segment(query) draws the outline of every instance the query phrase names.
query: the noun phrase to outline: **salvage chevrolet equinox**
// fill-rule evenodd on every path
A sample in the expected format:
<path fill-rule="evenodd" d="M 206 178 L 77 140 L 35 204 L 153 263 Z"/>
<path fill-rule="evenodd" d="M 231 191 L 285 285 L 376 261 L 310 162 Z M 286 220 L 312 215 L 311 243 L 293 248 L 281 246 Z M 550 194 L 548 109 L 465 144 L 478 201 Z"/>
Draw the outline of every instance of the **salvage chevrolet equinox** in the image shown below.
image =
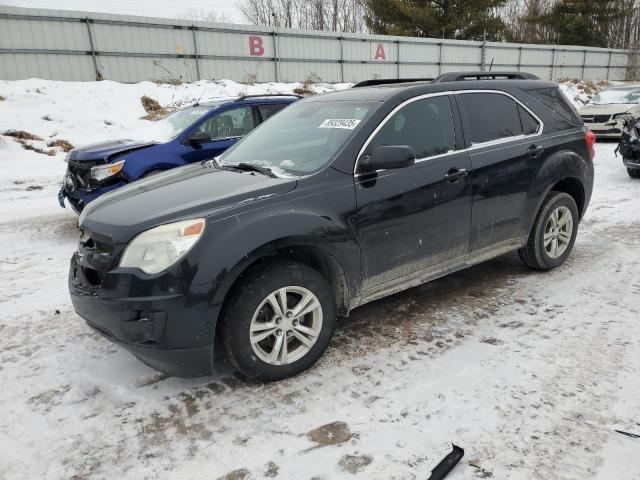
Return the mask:
<path fill-rule="evenodd" d="M 581 218 L 589 202 L 593 183 L 594 136 L 554 84 L 525 73 L 449 73 L 428 82 L 371 81 L 347 90 L 314 96 L 295 103 L 264 123 L 219 157 L 168 171 L 108 193 L 88 205 L 80 217 L 81 239 L 70 265 L 69 286 L 74 309 L 91 327 L 156 369 L 175 376 L 207 375 L 219 351 L 244 375 L 270 381 L 295 375 L 312 366 L 328 347 L 338 316 L 347 316 L 351 309 L 514 250 L 533 269 L 548 270 L 562 265 L 572 250 Z"/>

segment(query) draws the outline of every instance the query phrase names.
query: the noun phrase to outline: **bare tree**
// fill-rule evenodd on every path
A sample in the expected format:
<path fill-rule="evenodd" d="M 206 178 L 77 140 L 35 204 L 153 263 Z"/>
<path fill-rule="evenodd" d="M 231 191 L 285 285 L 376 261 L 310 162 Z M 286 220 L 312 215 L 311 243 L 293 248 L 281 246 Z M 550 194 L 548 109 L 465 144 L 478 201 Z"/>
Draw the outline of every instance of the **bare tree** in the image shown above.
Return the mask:
<path fill-rule="evenodd" d="M 361 0 L 242 0 L 236 5 L 248 22 L 258 25 L 269 26 L 357 33 L 366 31 L 366 25 L 364 20 L 365 8 Z"/>
<path fill-rule="evenodd" d="M 549 13 L 556 0 L 510 0 L 501 12 L 501 16 L 508 28 L 508 40 L 516 42 L 549 44 L 557 41 L 557 35 L 546 25 L 540 21 L 543 16 Z"/>
<path fill-rule="evenodd" d="M 200 10 L 194 9 L 188 9 L 182 14 L 177 17 L 180 19 L 185 20 L 200 21 L 204 21 L 222 23 L 231 23 L 227 15 L 223 13 L 218 12 L 209 10 L 209 11 L 201 9 Z"/>

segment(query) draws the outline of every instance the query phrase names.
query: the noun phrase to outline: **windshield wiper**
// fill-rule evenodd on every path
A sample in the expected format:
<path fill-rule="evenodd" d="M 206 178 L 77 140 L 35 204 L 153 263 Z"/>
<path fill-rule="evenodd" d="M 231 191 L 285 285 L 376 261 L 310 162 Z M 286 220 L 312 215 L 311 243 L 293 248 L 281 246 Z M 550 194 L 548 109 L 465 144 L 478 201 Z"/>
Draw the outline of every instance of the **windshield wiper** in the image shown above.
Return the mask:
<path fill-rule="evenodd" d="M 243 171 L 255 171 L 264 175 L 268 176 L 272 178 L 279 178 L 270 168 L 254 164 L 242 162 L 238 164 L 222 164 L 215 158 L 208 159 L 201 162 L 201 165 L 206 166 L 222 169 L 230 170 Z"/>
<path fill-rule="evenodd" d="M 255 171 L 263 174 L 272 178 L 278 178 L 276 174 L 272 170 L 267 167 L 262 166 L 254 164 L 242 162 L 236 165 L 229 165 L 237 169 L 244 170 Z"/>

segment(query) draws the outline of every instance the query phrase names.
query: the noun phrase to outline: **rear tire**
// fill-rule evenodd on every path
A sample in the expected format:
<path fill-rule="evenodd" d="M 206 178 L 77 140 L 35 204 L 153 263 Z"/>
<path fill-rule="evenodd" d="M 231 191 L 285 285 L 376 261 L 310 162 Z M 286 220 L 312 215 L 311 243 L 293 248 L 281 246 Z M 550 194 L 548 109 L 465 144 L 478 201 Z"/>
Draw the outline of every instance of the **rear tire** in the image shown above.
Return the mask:
<path fill-rule="evenodd" d="M 319 359 L 327 347 L 333 334 L 336 322 L 336 307 L 333 292 L 327 280 L 315 270 L 303 264 L 288 261 L 271 263 L 248 272 L 233 293 L 223 312 L 221 334 L 227 360 L 245 376 L 268 381 L 275 381 L 296 375 L 309 368 Z"/>
<path fill-rule="evenodd" d="M 519 256 L 523 263 L 530 268 L 538 270 L 549 270 L 562 265 L 571 252 L 577 235 L 579 216 L 576 204 L 573 198 L 568 193 L 552 191 L 545 199 L 537 215 L 526 245 L 518 251 Z"/>
<path fill-rule="evenodd" d="M 627 168 L 628 175 L 632 178 L 638 179 L 639 177 L 640 179 L 640 169 L 635 169 Z"/>

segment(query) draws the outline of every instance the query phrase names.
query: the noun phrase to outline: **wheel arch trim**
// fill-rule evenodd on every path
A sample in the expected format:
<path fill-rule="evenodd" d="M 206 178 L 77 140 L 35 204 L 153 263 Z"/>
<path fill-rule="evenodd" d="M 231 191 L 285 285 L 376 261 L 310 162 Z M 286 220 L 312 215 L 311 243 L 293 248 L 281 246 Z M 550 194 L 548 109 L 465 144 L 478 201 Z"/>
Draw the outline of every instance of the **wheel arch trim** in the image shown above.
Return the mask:
<path fill-rule="evenodd" d="M 350 300 L 352 295 L 345 269 L 324 244 L 313 239 L 290 237 L 274 240 L 255 249 L 238 262 L 224 277 L 217 286 L 212 302 L 214 304 L 224 304 L 236 285 L 242 280 L 242 276 L 251 269 L 270 261 L 276 261 L 284 259 L 304 264 L 317 271 L 327 280 L 331 287 L 335 297 L 337 310 L 340 315 L 348 315 L 350 308 Z"/>

